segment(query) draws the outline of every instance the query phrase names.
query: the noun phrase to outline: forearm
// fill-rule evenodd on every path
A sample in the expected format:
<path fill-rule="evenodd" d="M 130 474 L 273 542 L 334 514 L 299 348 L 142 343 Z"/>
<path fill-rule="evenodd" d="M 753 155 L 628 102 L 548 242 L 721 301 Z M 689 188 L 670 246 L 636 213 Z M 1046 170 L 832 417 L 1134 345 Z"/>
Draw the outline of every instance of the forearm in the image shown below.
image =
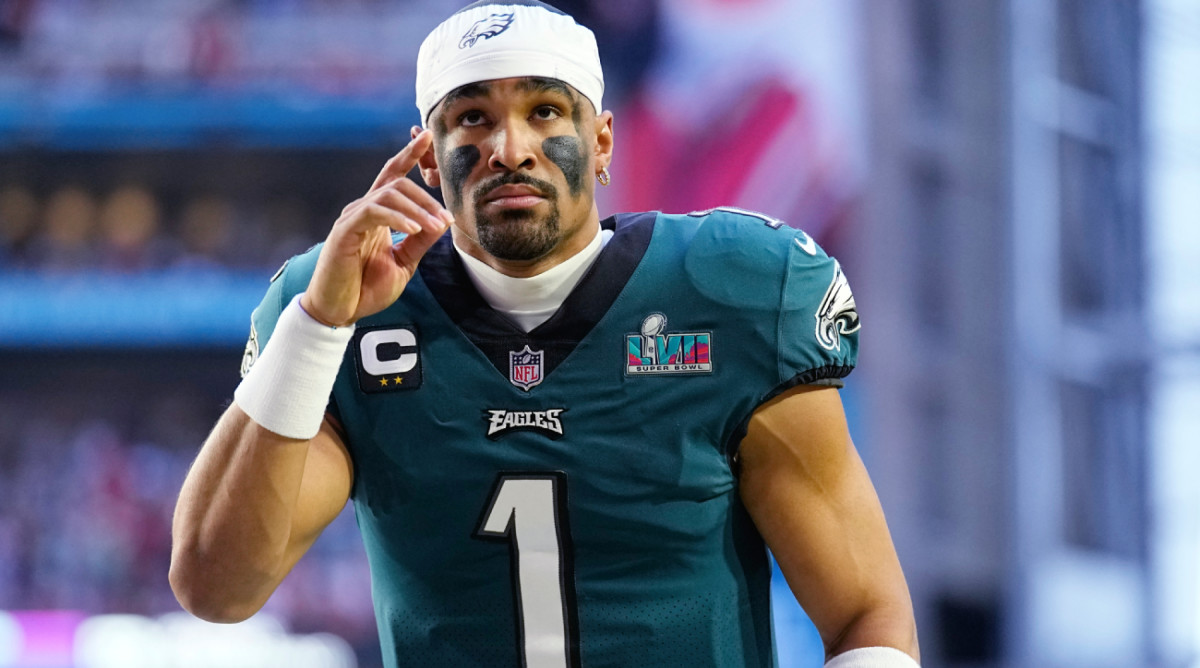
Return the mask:
<path fill-rule="evenodd" d="M 224 413 L 206 442 L 185 481 L 174 514 L 170 582 L 182 605 L 198 616 L 216 621 L 243 619 L 258 610 L 291 567 L 287 555 L 309 447 L 308 441 L 285 438 L 262 428 L 234 404 Z"/>

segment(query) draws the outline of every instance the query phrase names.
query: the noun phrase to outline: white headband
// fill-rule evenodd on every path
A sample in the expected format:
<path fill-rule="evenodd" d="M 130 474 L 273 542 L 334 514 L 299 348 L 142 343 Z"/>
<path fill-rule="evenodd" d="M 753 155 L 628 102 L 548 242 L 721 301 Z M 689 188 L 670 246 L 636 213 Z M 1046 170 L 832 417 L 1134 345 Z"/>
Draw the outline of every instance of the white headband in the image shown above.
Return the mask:
<path fill-rule="evenodd" d="M 423 126 L 427 124 L 433 108 L 451 91 L 466 84 L 511 77 L 533 76 L 556 79 L 570 85 L 590 101 L 598 114 L 602 109 L 601 100 L 604 88 L 603 74 L 594 34 L 571 17 L 545 5 L 509 3 L 497 0 L 492 4 L 473 4 L 453 15 L 433 30 L 421 45 L 418 56 L 416 80 L 416 99 Z"/>

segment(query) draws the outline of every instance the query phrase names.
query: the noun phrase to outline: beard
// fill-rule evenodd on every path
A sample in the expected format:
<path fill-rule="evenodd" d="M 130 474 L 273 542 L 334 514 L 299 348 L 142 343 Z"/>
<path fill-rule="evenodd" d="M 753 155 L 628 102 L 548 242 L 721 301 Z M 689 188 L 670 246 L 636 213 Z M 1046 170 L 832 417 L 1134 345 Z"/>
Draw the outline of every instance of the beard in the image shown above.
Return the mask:
<path fill-rule="evenodd" d="M 511 173 L 482 184 L 475 189 L 473 200 L 475 212 L 476 240 L 484 250 L 494 257 L 508 261 L 532 261 L 548 255 L 561 239 L 557 189 L 550 183 L 519 173 Z M 539 213 L 533 209 L 505 210 L 493 214 L 485 212 L 483 200 L 487 193 L 497 187 L 511 184 L 526 184 L 537 188 L 546 199 L 550 211 Z"/>

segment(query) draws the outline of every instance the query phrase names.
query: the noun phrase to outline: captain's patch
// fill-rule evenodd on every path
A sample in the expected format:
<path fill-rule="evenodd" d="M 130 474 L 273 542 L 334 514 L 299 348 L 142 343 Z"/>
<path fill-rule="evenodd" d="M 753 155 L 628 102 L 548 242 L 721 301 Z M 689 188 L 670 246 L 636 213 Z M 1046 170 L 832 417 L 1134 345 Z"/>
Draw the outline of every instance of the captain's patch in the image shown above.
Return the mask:
<path fill-rule="evenodd" d="M 361 329 L 355 332 L 353 343 L 357 364 L 357 373 L 361 390 L 367 394 L 419 388 L 422 381 L 422 374 L 418 339 L 415 327 L 411 326 L 396 327 L 386 326 Z"/>

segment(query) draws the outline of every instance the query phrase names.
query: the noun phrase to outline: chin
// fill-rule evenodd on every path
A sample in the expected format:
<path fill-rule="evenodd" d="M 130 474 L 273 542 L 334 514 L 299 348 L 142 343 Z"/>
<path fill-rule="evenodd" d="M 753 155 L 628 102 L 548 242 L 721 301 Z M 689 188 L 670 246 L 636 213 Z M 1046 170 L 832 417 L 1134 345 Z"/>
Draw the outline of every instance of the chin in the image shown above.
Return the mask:
<path fill-rule="evenodd" d="M 548 216 L 540 216 L 531 210 L 510 210 L 502 213 L 494 218 L 490 217 L 477 219 L 476 227 L 480 246 L 489 254 L 501 260 L 520 262 L 537 260 L 549 254 L 561 240 L 561 232 L 558 217 L 555 212 Z"/>
<path fill-rule="evenodd" d="M 538 240 L 523 238 L 509 238 L 499 239 L 493 238 L 488 240 L 481 239 L 481 245 L 488 254 L 498 259 L 513 262 L 526 262 L 538 260 L 546 256 L 554 247 L 555 243 L 546 243 L 542 240 Z"/>
<path fill-rule="evenodd" d="M 513 261 L 530 261 L 539 259 L 547 255 L 557 244 L 558 240 L 556 236 L 526 230 L 524 234 L 519 231 L 513 226 L 502 232 L 495 234 L 481 235 L 479 241 L 484 250 L 494 257 L 502 260 Z"/>

